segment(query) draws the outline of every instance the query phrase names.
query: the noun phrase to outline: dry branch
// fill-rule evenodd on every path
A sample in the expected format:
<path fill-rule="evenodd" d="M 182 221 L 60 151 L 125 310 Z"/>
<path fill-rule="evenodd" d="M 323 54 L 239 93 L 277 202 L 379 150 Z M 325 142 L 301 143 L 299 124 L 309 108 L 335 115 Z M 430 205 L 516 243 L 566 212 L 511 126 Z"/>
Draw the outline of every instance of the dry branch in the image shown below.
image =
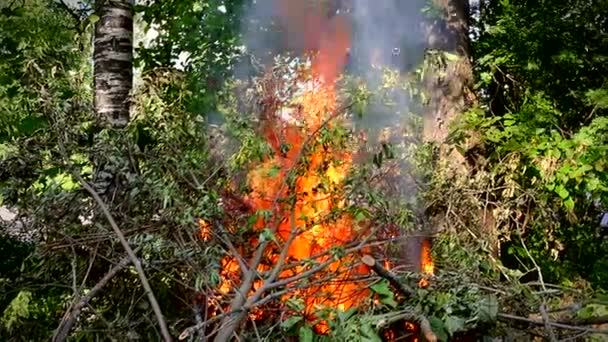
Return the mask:
<path fill-rule="evenodd" d="M 361 259 L 363 263 L 371 268 L 376 273 L 381 277 L 389 281 L 390 284 L 401 294 L 406 297 L 411 297 L 415 295 L 415 291 L 411 288 L 399 281 L 394 274 L 385 268 L 376 260 L 372 256 L 368 255 L 364 255 Z"/>
<path fill-rule="evenodd" d="M 553 327 L 567 330 L 582 331 L 590 333 L 601 334 L 608 335 L 608 330 L 602 329 L 598 329 L 581 326 L 574 325 L 575 321 L 566 323 L 568 321 L 562 321 L 558 322 L 550 321 L 547 323 Z M 509 314 L 499 313 L 497 318 L 504 320 L 511 320 L 524 322 L 529 324 L 541 326 L 545 326 L 545 320 L 536 320 L 514 315 Z"/>
<path fill-rule="evenodd" d="M 108 282 L 119 272 L 127 266 L 130 260 L 129 256 L 125 256 L 120 262 L 110 269 L 110 270 L 97 284 L 70 309 L 69 309 L 56 330 L 52 340 L 55 342 L 61 342 L 66 340 L 69 335 L 69 333 L 79 316 L 82 309 L 89 304 L 90 300 L 97 295 Z"/>
<path fill-rule="evenodd" d="M 370 255 L 364 255 L 361 259 L 363 263 L 371 268 L 377 274 L 381 277 L 389 281 L 390 284 L 401 294 L 406 297 L 411 297 L 415 295 L 414 290 L 401 282 L 397 278 L 394 274 L 384 267 Z M 430 323 L 424 316 L 419 316 L 416 320 L 418 321 L 422 334 L 428 342 L 437 342 L 437 337 L 431 328 Z"/>
<path fill-rule="evenodd" d="M 125 235 L 118 226 L 104 201 L 99 195 L 82 177 L 75 169 L 73 172 L 74 177 L 78 180 L 86 191 L 89 192 L 101 209 L 126 252 L 131 262 L 135 268 L 154 312 L 161 331 L 164 341 L 172 341 L 172 338 L 168 330 L 167 325 L 157 300 L 156 299 L 140 261 L 126 239 Z"/>

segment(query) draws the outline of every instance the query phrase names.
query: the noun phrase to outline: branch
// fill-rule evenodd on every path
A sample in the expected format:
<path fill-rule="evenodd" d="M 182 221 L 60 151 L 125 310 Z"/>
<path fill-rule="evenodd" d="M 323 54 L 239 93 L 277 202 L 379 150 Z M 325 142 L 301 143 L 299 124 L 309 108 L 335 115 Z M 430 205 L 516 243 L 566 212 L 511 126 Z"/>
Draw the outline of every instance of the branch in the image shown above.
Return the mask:
<path fill-rule="evenodd" d="M 91 195 L 100 207 L 104 215 L 108 221 L 123 247 L 127 253 L 128 257 L 135 268 L 155 314 L 158 323 L 164 340 L 167 341 L 172 341 L 172 338 L 168 330 L 167 325 L 159 305 L 155 297 L 151 287 L 139 260 L 127 241 L 125 236 L 118 226 L 109 210 L 108 206 L 104 202 L 97 192 L 88 184 L 75 169 L 72 174 Z"/>
<path fill-rule="evenodd" d="M 361 259 L 363 263 L 371 268 L 381 277 L 388 280 L 390 284 L 400 292 L 403 296 L 407 297 L 411 297 L 415 295 L 415 291 L 409 287 L 398 280 L 394 274 L 385 268 L 376 260 L 372 256 L 368 255 L 364 255 Z"/>
<path fill-rule="evenodd" d="M 590 333 L 592 333 L 608 335 L 608 330 L 590 328 L 557 322 L 552 321 L 548 321 L 548 324 L 554 327 L 563 329 L 567 330 L 584 331 Z M 540 321 L 518 316 L 501 313 L 497 315 L 499 319 L 508 320 L 513 320 L 520 321 L 535 325 L 541 326 L 545 326 L 545 321 L 543 320 Z"/>
<path fill-rule="evenodd" d="M 130 260 L 128 256 L 125 256 L 120 262 L 110 269 L 110 271 L 84 296 L 80 298 L 79 302 L 74 305 L 66 314 L 60 323 L 54 334 L 52 341 L 55 342 L 62 342 L 66 340 L 80 313 L 83 307 L 87 305 L 93 297 L 97 295 L 108 282 L 120 271 L 126 267 Z"/>
<path fill-rule="evenodd" d="M 76 24 L 74 28 L 80 35 L 84 32 L 80 29 L 80 25 L 82 21 L 80 16 L 73 11 L 74 10 L 68 6 L 64 1 L 65 0 L 58 0 L 60 1 L 55 4 L 57 4 L 69 14 L 76 22 Z"/>

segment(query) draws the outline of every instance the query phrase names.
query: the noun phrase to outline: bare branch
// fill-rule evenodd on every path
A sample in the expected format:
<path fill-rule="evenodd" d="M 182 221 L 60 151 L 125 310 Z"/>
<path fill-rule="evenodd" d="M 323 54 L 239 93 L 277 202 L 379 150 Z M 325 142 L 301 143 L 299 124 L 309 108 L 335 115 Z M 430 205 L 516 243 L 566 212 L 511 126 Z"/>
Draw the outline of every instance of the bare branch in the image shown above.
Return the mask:
<path fill-rule="evenodd" d="M 364 264 L 370 267 L 381 277 L 388 280 L 390 284 L 400 292 L 403 296 L 407 297 L 411 297 L 415 295 L 415 291 L 409 287 L 398 280 L 395 275 L 385 268 L 376 260 L 370 255 L 364 255 L 361 259 Z"/>
<path fill-rule="evenodd" d="M 100 207 L 104 215 L 108 221 L 123 247 L 127 253 L 130 260 L 136 269 L 136 270 L 149 301 L 153 309 L 163 337 L 165 341 L 171 341 L 172 339 L 158 302 L 155 297 L 151 287 L 139 260 L 127 241 L 125 236 L 118 226 L 109 210 L 108 206 L 104 202 L 97 192 L 83 179 L 79 172 L 73 169 L 73 176 L 79 181 L 83 187 L 94 199 Z"/>
<path fill-rule="evenodd" d="M 79 316 L 82 309 L 87 306 L 91 299 L 96 296 L 111 279 L 119 272 L 127 266 L 130 260 L 129 256 L 125 256 L 120 262 L 110 269 L 98 283 L 70 309 L 66 313 L 55 332 L 52 340 L 55 342 L 62 342 L 66 340 L 69 335 L 69 333 Z"/>
<path fill-rule="evenodd" d="M 551 321 L 547 323 L 553 327 L 567 330 L 584 331 L 590 333 L 601 334 L 608 335 L 608 330 L 591 328 L 580 326 Z M 499 313 L 498 318 L 505 320 L 514 320 L 524 322 L 535 325 L 543 326 L 546 324 L 542 319 L 541 321 L 527 318 L 509 314 Z"/>

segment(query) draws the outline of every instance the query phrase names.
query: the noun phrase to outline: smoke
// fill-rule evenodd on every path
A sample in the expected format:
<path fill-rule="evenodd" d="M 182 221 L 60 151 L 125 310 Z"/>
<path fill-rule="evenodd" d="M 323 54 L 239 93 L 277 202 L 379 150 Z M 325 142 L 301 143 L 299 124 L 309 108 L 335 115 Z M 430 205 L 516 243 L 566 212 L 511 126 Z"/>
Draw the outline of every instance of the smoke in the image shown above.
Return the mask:
<path fill-rule="evenodd" d="M 345 72 L 363 79 L 370 90 L 375 93 L 381 88 L 386 67 L 402 75 L 413 71 L 423 61 L 426 45 L 423 8 L 427 5 L 427 0 L 253 0 L 246 10 L 242 25 L 242 36 L 246 51 L 265 66 L 272 65 L 274 56 L 288 53 L 297 57 L 311 51 L 327 51 L 330 46 L 338 57 L 341 48 L 348 48 L 347 59 L 343 65 L 337 60 L 337 72 Z M 409 149 L 420 132 L 411 132 L 408 122 L 422 115 L 422 107 L 413 101 L 409 94 L 403 90 L 389 92 L 387 97 L 372 101 L 361 118 L 353 117 L 353 125 L 359 133 L 363 131 L 368 138 L 366 149 L 369 156 L 383 150 L 382 143 L 387 142 L 393 146 L 395 158 L 385 162 L 394 172 L 386 178 L 387 188 L 381 189 L 392 197 L 416 207 L 417 178 L 411 171 Z M 420 238 L 404 240 L 402 258 L 408 262 L 417 270 L 420 257 Z M 247 78 L 257 74 L 248 59 L 236 67 L 237 76 Z M 349 45 L 341 46 L 346 40 Z"/>
<path fill-rule="evenodd" d="M 348 48 L 348 59 L 342 66 L 338 60 L 335 69 L 361 78 L 367 83 L 367 87 L 374 92 L 381 88 L 385 67 L 403 74 L 410 72 L 422 62 L 426 45 L 422 10 L 427 0 L 324 0 L 253 0 L 246 9 L 242 25 L 242 37 L 247 52 L 267 67 L 276 55 L 288 53 L 298 57 L 309 51 L 327 51 L 331 46 L 337 57 L 341 48 Z M 368 148 L 371 155 L 382 149 L 381 142 L 388 142 L 395 147 L 395 163 L 400 175 L 395 178 L 392 191 L 400 198 L 411 202 L 415 199 L 416 187 L 413 180 L 407 176 L 411 170 L 406 153 L 407 146 L 417 132 L 408 131 L 408 122 L 414 117 L 421 115 L 421 110 L 405 90 L 389 92 L 388 98 L 371 102 L 362 117 L 353 119 L 353 125 L 359 131 L 364 131 L 368 139 Z M 249 77 L 257 74 L 248 59 L 236 67 L 238 77 Z M 347 46 L 339 46 L 347 41 Z"/>

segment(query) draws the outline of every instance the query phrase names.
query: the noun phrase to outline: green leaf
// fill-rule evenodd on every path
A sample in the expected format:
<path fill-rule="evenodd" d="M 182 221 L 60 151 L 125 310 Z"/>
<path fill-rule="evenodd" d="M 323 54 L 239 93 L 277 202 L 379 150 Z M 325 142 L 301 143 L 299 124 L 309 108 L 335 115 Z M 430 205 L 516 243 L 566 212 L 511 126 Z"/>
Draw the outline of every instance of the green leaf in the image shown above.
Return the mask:
<path fill-rule="evenodd" d="M 199 2 L 194 2 L 192 9 L 195 12 L 199 12 L 203 10 L 203 7 L 201 3 Z"/>
<path fill-rule="evenodd" d="M 479 320 L 483 322 L 490 322 L 495 321 L 498 313 L 498 302 L 497 298 L 493 295 L 489 295 L 480 301 L 477 309 L 478 313 Z"/>
<path fill-rule="evenodd" d="M 263 242 L 268 241 L 272 241 L 276 243 L 278 243 L 278 242 L 274 233 L 268 228 L 264 228 L 260 234 L 260 241 Z"/>
<path fill-rule="evenodd" d="M 434 316 L 429 317 L 429 322 L 432 330 L 436 335 L 440 341 L 448 341 L 449 337 L 445 328 L 445 326 L 442 320 Z"/>
<path fill-rule="evenodd" d="M 446 52 L 444 52 L 444 54 L 445 58 L 449 61 L 454 62 L 458 61 L 461 58 L 458 55 Z"/>
<path fill-rule="evenodd" d="M 392 308 L 396 308 L 398 305 L 398 304 L 391 295 L 390 297 L 387 297 L 383 298 L 380 300 L 382 304 L 384 304 Z"/>
<path fill-rule="evenodd" d="M 345 312 L 338 311 L 338 317 L 341 322 L 345 322 L 349 319 L 357 312 L 357 308 L 351 308 Z"/>
<path fill-rule="evenodd" d="M 354 218 L 357 223 L 358 223 L 366 219 L 367 218 L 366 213 L 362 210 L 357 210 Z"/>
<path fill-rule="evenodd" d="M 368 322 L 361 325 L 361 333 L 364 341 L 377 342 L 381 342 L 382 340 L 381 339 L 373 328 L 371 324 L 371 323 Z"/>
<path fill-rule="evenodd" d="M 268 172 L 268 176 L 272 178 L 274 178 L 278 175 L 281 168 L 280 166 L 275 164 L 274 166 L 273 164 Z"/>
<path fill-rule="evenodd" d="M 554 190 L 562 199 L 565 199 L 569 197 L 569 193 L 567 189 L 561 184 L 560 184 L 556 186 Z"/>
<path fill-rule="evenodd" d="M 303 317 L 301 316 L 293 316 L 289 318 L 281 323 L 281 325 L 282 329 L 287 330 L 291 329 L 295 325 L 303 320 Z"/>
<path fill-rule="evenodd" d="M 455 332 L 457 332 L 463 329 L 465 325 L 465 320 L 462 318 L 455 316 L 447 316 L 445 320 L 445 326 L 446 330 L 450 336 L 453 336 Z"/>
<path fill-rule="evenodd" d="M 571 196 L 564 201 L 564 205 L 565 205 L 567 209 L 571 210 L 574 209 L 575 203 Z"/>
<path fill-rule="evenodd" d="M 47 118 L 43 117 L 28 116 L 21 121 L 17 129 L 20 135 L 30 135 L 39 129 L 46 127 L 48 124 Z"/>
<path fill-rule="evenodd" d="M 388 282 L 384 280 L 371 286 L 370 287 L 371 290 L 378 294 L 382 296 L 393 296 L 393 292 L 390 290 Z"/>
<path fill-rule="evenodd" d="M 305 309 L 305 305 L 303 300 L 299 298 L 289 298 L 286 302 L 285 304 L 290 308 L 295 311 L 300 312 L 304 310 Z"/>
<path fill-rule="evenodd" d="M 312 330 L 309 326 L 304 326 L 299 329 L 299 342 L 312 342 L 314 337 L 314 334 Z"/>
<path fill-rule="evenodd" d="M 95 14 L 92 14 L 88 17 L 88 21 L 92 24 L 94 24 L 100 20 L 100 17 L 99 16 Z"/>
<path fill-rule="evenodd" d="M 605 89 L 596 89 L 588 90 L 585 95 L 586 97 L 587 102 L 591 105 L 596 106 L 600 109 L 604 109 L 608 108 L 608 89 L 604 88 Z"/>
<path fill-rule="evenodd" d="M 2 319 L 7 330 L 11 331 L 14 324 L 18 322 L 22 318 L 28 318 L 30 314 L 30 304 L 32 297 L 31 292 L 27 291 L 20 291 L 17 295 L 9 304 L 4 311 Z"/>

